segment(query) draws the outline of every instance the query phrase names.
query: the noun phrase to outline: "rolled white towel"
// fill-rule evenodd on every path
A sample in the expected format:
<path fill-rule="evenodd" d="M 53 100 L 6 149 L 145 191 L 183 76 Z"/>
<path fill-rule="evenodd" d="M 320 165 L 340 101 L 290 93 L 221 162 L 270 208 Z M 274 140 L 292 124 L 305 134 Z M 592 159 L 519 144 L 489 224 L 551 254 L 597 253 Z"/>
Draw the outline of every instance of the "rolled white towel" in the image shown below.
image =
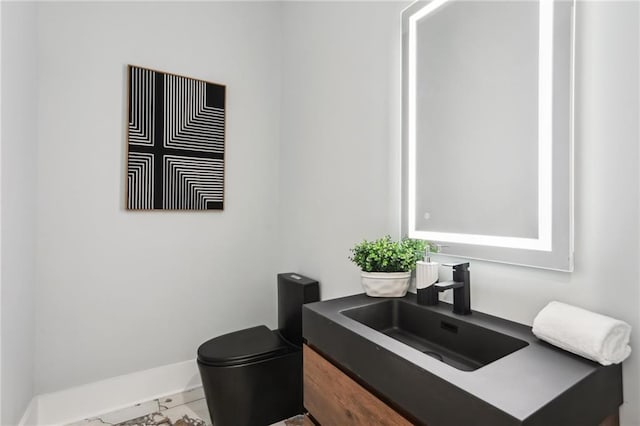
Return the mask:
<path fill-rule="evenodd" d="M 626 322 L 563 303 L 552 301 L 538 313 L 533 323 L 533 332 L 537 337 L 563 349 L 598 362 L 603 365 L 618 364 L 627 358 L 631 352 L 629 342 L 631 327 Z"/>

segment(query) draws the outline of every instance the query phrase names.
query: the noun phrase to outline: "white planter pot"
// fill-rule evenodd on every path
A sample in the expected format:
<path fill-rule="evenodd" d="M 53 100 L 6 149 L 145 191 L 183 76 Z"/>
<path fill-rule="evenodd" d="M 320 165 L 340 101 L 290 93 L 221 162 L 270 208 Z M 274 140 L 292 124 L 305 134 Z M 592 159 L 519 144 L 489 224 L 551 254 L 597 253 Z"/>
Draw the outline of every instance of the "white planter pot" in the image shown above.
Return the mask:
<path fill-rule="evenodd" d="M 374 297 L 402 297 L 406 295 L 409 285 L 411 276 L 411 272 L 394 272 L 390 273 L 380 272 L 361 272 L 362 285 L 367 295 Z"/>

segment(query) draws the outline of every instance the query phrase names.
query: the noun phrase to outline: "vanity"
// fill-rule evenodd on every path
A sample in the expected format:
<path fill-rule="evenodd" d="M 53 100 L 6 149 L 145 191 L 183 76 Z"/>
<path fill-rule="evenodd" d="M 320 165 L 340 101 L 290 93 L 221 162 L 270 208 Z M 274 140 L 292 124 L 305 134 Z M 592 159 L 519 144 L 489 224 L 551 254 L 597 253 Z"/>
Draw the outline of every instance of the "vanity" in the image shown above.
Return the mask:
<path fill-rule="evenodd" d="M 435 306 L 419 306 L 414 293 L 404 297 L 394 299 L 372 298 L 362 294 L 309 304 L 303 307 L 304 363 L 304 404 L 311 418 L 319 425 L 397 425 L 422 424 L 431 426 L 490 425 L 540 425 L 613 426 L 618 424 L 618 409 L 622 402 L 622 365 L 603 366 L 559 349 L 536 338 L 527 326 L 478 312 L 463 316 L 453 314 L 451 305 L 442 302 Z"/>

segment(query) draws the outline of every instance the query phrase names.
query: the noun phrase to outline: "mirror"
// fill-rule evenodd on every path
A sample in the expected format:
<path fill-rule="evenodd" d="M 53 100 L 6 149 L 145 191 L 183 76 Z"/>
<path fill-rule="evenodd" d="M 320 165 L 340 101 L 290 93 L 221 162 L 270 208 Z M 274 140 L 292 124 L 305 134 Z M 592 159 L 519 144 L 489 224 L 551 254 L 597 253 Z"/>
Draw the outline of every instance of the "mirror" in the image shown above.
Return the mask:
<path fill-rule="evenodd" d="M 429 240 L 443 245 L 442 254 L 567 271 L 573 270 L 572 110 L 574 2 L 546 0 L 532 1 L 434 0 L 414 2 L 403 14 L 403 230 L 409 237 Z"/>

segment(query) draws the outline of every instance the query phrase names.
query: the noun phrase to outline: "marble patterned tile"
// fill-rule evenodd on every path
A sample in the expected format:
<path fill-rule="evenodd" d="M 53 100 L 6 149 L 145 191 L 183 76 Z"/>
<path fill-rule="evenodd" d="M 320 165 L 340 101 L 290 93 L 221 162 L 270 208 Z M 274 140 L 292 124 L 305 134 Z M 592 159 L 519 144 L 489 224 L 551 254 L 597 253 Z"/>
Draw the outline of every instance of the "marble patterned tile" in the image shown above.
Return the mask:
<path fill-rule="evenodd" d="M 65 425 L 67 426 L 105 426 L 104 422 L 98 418 L 93 418 L 89 419 L 86 419 L 76 422 Z"/>
<path fill-rule="evenodd" d="M 284 421 L 285 425 L 288 426 L 303 426 L 304 424 L 304 415 L 300 414 Z"/>
<path fill-rule="evenodd" d="M 66 426 L 212 426 L 202 388 L 200 387 L 183 392 L 160 398 L 96 417 L 71 424 Z M 277 423 L 271 426 L 302 426 L 304 417 L 300 415 Z"/>
<path fill-rule="evenodd" d="M 138 418 L 153 412 L 157 412 L 159 408 L 157 400 L 152 400 L 129 407 L 105 414 L 97 417 L 91 420 L 100 420 L 104 424 L 111 425 L 120 424 L 129 420 Z"/>
<path fill-rule="evenodd" d="M 191 417 L 187 414 L 184 414 L 180 417 L 174 420 L 160 412 L 152 413 L 145 416 L 115 425 L 113 426 L 207 426 L 204 420 L 197 418 Z"/>
<path fill-rule="evenodd" d="M 159 412 L 150 413 L 143 416 L 120 423 L 112 426 L 172 426 L 172 423 L 164 416 Z"/>
<path fill-rule="evenodd" d="M 305 416 L 301 414 L 279 422 L 275 423 L 269 426 L 303 426 L 304 417 Z"/>
<path fill-rule="evenodd" d="M 212 425 L 209 415 L 205 399 L 201 399 L 194 401 L 161 411 L 160 414 L 164 416 L 169 420 L 171 425 L 175 425 L 182 424 L 198 426 L 208 426 Z"/>
<path fill-rule="evenodd" d="M 161 410 L 176 407 L 176 406 L 192 402 L 204 398 L 204 391 L 202 387 L 196 387 L 196 388 L 163 397 L 158 399 L 159 404 Z"/>

